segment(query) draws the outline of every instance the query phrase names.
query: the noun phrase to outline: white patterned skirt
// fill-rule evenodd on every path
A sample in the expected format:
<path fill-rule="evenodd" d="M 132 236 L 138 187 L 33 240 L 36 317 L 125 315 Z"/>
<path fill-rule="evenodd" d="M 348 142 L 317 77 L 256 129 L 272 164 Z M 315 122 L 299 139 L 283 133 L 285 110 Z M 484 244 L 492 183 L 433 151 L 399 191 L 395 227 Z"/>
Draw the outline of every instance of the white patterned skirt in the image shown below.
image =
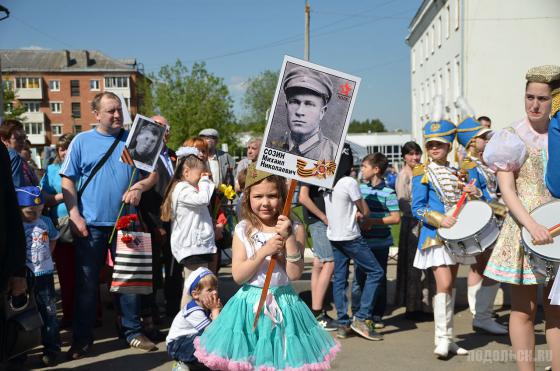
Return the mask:
<path fill-rule="evenodd" d="M 413 266 L 419 269 L 424 269 L 446 265 L 452 265 L 459 264 L 470 265 L 476 263 L 476 259 L 472 256 L 460 257 L 456 256 L 450 252 L 445 246 L 441 245 L 442 246 L 435 246 L 421 250 L 417 249 L 414 260 Z"/>

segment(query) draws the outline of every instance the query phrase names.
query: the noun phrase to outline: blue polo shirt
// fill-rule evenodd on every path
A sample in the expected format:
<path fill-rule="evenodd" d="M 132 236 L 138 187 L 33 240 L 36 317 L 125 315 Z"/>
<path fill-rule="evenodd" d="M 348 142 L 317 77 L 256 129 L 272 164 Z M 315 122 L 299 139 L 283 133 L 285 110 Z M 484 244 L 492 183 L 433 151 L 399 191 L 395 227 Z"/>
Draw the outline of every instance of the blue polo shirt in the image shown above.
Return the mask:
<path fill-rule="evenodd" d="M 385 181 L 381 181 L 378 185 L 374 186 L 368 183 L 360 183 L 360 192 L 362 196 L 367 203 L 370 211 L 369 217 L 374 218 L 382 218 L 389 215 L 392 212 L 399 211 L 398 200 L 395 191 L 386 185 Z M 385 239 L 391 236 L 391 230 L 389 225 L 373 225 L 371 230 L 362 232 L 362 237 L 369 239 Z"/>
<path fill-rule="evenodd" d="M 134 168 L 124 163 L 119 160 L 129 132 L 125 131 L 118 144 L 106 162 L 96 174 L 86 188 L 79 201 L 79 210 L 88 225 L 97 226 L 113 226 L 116 221 L 124 193 L 126 192 Z M 77 191 L 90 175 L 92 170 L 110 148 L 116 136 L 106 135 L 93 129 L 77 135 L 70 144 L 65 160 L 61 167 L 60 174 L 74 180 Z M 138 179 L 138 175 L 136 175 L 134 182 Z"/>

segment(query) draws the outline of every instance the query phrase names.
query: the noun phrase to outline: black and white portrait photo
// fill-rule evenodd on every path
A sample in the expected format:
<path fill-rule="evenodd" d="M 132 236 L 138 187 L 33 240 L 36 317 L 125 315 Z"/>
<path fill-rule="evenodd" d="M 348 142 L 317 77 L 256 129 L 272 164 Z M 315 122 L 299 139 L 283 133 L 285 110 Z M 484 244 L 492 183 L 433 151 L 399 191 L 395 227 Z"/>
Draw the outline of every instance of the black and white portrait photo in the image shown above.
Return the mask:
<path fill-rule="evenodd" d="M 273 105 L 273 111 L 269 119 L 265 134 L 265 146 L 261 151 L 259 164 L 279 165 L 282 161 L 285 169 L 295 171 L 297 176 L 308 173 L 301 169 L 304 164 L 318 164 L 317 167 L 323 169 L 319 164 L 326 164 L 330 170 L 338 161 L 348 126 L 360 78 L 290 57 L 285 57 Z M 318 174 L 312 171 L 313 176 L 303 181 L 313 181 L 315 177 L 325 186 L 325 179 L 331 176 L 330 172 Z M 285 171 L 284 176 L 290 175 Z"/>
<path fill-rule="evenodd" d="M 163 145 L 163 138 L 165 131 L 165 127 L 146 117 L 140 115 L 136 115 L 131 131 L 129 134 L 126 145 L 136 167 L 139 169 L 152 172 L 155 166 Z"/>

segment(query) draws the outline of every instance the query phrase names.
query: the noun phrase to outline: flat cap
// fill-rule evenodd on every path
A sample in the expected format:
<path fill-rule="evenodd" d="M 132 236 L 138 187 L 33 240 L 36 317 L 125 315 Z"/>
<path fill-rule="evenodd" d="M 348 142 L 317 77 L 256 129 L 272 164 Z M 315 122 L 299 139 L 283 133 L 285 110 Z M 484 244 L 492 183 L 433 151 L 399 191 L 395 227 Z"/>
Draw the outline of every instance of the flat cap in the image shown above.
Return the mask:
<path fill-rule="evenodd" d="M 526 75 L 527 82 L 534 82 L 545 83 L 549 84 L 560 80 L 560 66 L 556 65 L 545 65 L 541 66 L 538 66 L 530 68 Z"/>
<path fill-rule="evenodd" d="M 208 128 L 204 129 L 199 132 L 199 136 L 214 137 L 218 138 L 219 136 L 219 134 L 217 130 L 212 128 Z"/>
<path fill-rule="evenodd" d="M 285 92 L 291 88 L 302 88 L 310 90 L 323 97 L 327 103 L 329 102 L 332 96 L 333 87 L 330 78 L 324 73 L 301 67 L 296 67 L 287 73 L 283 83 L 283 88 Z"/>

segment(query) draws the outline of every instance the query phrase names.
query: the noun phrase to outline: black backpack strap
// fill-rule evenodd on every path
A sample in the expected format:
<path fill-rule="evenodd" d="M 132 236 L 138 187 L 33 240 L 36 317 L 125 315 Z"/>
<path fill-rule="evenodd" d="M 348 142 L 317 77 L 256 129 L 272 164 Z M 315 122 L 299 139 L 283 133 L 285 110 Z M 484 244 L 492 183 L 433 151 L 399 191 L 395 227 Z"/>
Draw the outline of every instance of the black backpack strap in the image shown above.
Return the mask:
<path fill-rule="evenodd" d="M 80 198 L 84 191 L 87 186 L 96 174 L 101 168 L 112 154 L 118 144 L 124 133 L 124 129 L 121 129 L 111 146 L 100 161 L 98 162 L 92 170 L 90 175 L 84 183 L 80 188 L 78 192 L 78 198 Z"/>

